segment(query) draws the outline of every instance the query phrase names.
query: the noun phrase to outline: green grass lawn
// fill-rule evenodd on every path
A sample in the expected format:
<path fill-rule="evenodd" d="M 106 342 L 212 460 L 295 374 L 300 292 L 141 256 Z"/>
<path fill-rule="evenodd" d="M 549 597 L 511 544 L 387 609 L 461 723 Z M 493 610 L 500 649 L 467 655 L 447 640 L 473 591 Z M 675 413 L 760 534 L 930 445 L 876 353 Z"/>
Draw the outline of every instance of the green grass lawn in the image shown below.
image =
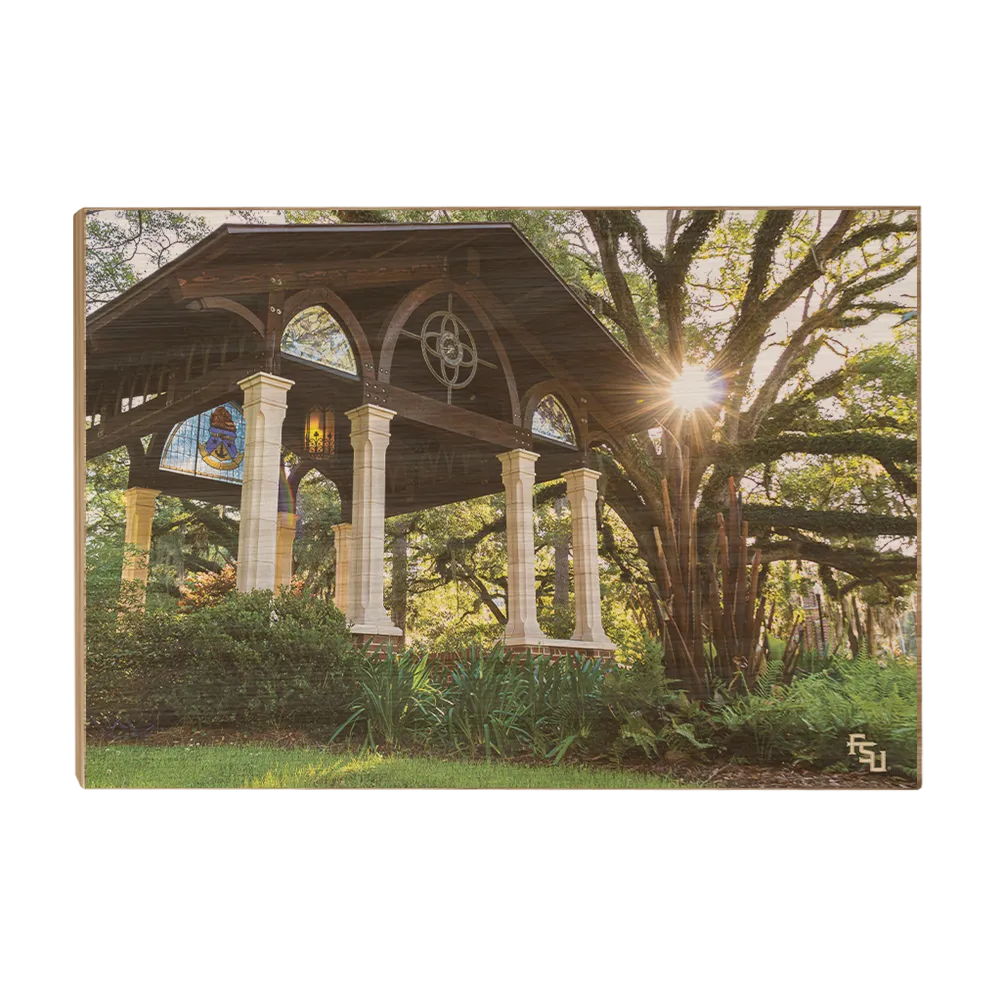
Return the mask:
<path fill-rule="evenodd" d="M 87 788 L 203 788 L 207 787 L 294 788 L 585 788 L 646 789 L 692 787 L 670 777 L 572 765 L 542 766 L 405 757 L 370 753 L 359 754 L 333 753 L 309 749 L 283 749 L 261 745 L 192 747 L 159 747 L 128 745 L 89 746 L 86 761 Z"/>

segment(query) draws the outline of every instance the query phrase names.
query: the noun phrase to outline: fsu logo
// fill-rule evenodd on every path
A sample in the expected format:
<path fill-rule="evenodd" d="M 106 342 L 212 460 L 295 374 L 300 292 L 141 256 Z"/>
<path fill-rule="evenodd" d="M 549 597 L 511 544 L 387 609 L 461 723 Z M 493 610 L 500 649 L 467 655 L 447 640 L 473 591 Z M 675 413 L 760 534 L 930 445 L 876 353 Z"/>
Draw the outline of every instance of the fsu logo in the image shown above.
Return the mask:
<path fill-rule="evenodd" d="M 201 457 L 210 467 L 220 470 L 232 470 L 240 464 L 244 454 L 238 450 L 236 439 L 236 426 L 226 406 L 219 406 L 211 414 L 207 438 L 198 445 Z"/>

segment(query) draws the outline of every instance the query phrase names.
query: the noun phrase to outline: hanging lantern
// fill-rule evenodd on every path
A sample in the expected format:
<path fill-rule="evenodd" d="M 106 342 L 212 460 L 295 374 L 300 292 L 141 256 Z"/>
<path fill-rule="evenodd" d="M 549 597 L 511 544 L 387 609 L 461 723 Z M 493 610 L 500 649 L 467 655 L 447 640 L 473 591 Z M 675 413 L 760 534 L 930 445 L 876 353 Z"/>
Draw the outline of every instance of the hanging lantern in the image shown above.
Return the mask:
<path fill-rule="evenodd" d="M 331 456 L 334 452 L 334 428 L 335 418 L 334 411 L 327 407 L 313 407 L 308 413 L 305 427 L 304 440 L 306 454 L 316 456 Z"/>

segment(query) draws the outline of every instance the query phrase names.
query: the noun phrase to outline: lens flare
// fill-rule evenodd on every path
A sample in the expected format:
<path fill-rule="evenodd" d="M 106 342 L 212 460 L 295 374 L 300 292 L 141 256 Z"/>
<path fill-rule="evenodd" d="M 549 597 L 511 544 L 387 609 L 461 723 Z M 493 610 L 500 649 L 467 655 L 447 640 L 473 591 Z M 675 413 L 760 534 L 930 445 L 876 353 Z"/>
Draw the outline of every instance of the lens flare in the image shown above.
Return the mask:
<path fill-rule="evenodd" d="M 685 367 L 671 383 L 669 389 L 670 400 L 674 406 L 689 414 L 697 410 L 706 408 L 721 401 L 724 393 L 723 381 L 719 375 L 703 366 L 691 365 Z"/>

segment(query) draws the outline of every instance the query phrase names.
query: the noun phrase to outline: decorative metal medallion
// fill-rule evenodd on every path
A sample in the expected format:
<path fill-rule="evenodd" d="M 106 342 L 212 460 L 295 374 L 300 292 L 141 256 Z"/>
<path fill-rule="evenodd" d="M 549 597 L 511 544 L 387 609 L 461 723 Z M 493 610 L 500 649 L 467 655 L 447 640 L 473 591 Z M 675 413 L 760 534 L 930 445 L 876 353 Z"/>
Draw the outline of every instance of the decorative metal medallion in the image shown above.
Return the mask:
<path fill-rule="evenodd" d="M 198 445 L 202 459 L 212 468 L 220 470 L 230 470 L 235 468 L 242 462 L 243 454 L 238 448 L 236 443 L 237 433 L 235 424 L 231 415 L 225 406 L 218 406 L 211 414 L 207 439 Z"/>
<path fill-rule="evenodd" d="M 463 388 L 471 383 L 480 364 L 495 369 L 495 365 L 480 358 L 475 340 L 467 325 L 453 310 L 453 296 L 449 293 L 447 309 L 433 312 L 425 319 L 419 335 L 403 330 L 406 336 L 420 340 L 423 357 L 428 368 L 436 380 L 447 387 L 447 400 L 450 404 L 452 390 Z"/>

